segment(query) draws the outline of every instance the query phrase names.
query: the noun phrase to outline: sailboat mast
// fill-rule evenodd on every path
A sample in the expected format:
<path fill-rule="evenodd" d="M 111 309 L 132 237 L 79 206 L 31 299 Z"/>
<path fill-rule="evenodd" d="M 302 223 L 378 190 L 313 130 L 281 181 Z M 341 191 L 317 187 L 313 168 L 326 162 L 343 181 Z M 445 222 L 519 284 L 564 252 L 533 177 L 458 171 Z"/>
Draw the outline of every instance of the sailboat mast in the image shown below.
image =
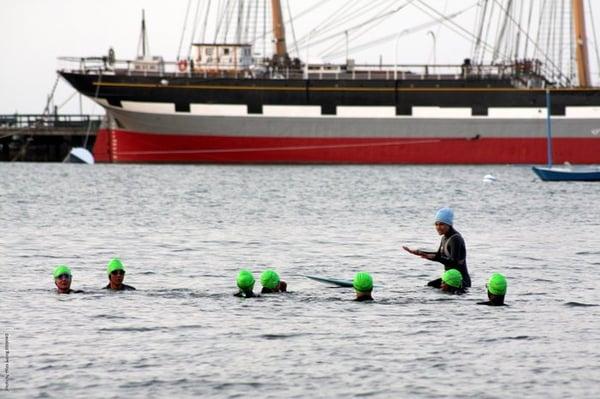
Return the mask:
<path fill-rule="evenodd" d="M 589 87 L 590 81 L 589 62 L 586 33 L 584 10 L 583 0 L 572 0 L 573 15 L 573 19 L 575 34 L 576 55 L 578 75 L 579 87 Z"/>
<path fill-rule="evenodd" d="M 272 14 L 273 32 L 275 40 L 275 53 L 279 59 L 283 59 L 287 53 L 285 37 L 285 31 L 283 21 L 282 13 L 281 4 L 280 0 L 271 0 L 272 10 Z"/>

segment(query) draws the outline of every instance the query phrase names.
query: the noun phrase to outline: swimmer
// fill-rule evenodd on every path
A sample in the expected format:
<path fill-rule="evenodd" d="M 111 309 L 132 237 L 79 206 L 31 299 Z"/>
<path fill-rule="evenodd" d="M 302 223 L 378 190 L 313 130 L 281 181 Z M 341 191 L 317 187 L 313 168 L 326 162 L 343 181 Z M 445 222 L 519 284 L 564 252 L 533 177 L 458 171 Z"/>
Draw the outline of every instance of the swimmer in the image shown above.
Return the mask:
<path fill-rule="evenodd" d="M 61 294 L 82 293 L 84 292 L 81 290 L 73 290 L 70 288 L 72 280 L 72 274 L 70 268 L 65 265 L 59 265 L 54 269 L 53 274 L 55 284 L 57 288 L 57 293 Z"/>
<path fill-rule="evenodd" d="M 463 281 L 461 273 L 455 269 L 451 269 L 444 272 L 441 278 L 441 285 L 440 287 L 442 291 L 452 294 L 462 294 L 466 292 L 462 286 Z"/>
<path fill-rule="evenodd" d="M 487 288 L 488 301 L 480 302 L 476 303 L 479 305 L 498 306 L 509 306 L 504 304 L 504 300 L 507 289 L 507 281 L 504 275 L 497 273 L 493 273 L 486 284 Z"/>
<path fill-rule="evenodd" d="M 238 293 L 234 294 L 234 296 L 238 297 L 242 297 L 249 298 L 258 296 L 254 294 L 253 289 L 255 283 L 255 279 L 250 271 L 246 269 L 241 269 L 238 274 L 236 279 L 236 283 L 239 289 Z"/>
<path fill-rule="evenodd" d="M 280 280 L 279 275 L 275 271 L 271 269 L 267 269 L 261 273 L 260 278 L 261 284 L 263 287 L 261 293 L 272 293 L 287 292 L 287 282 Z"/>
<path fill-rule="evenodd" d="M 103 288 L 105 289 L 116 290 L 118 291 L 123 290 L 135 290 L 135 288 L 129 285 L 123 284 L 124 276 L 125 278 L 125 271 L 124 267 L 122 263 L 119 259 L 115 258 L 108 262 L 107 269 L 109 284 Z"/>
<path fill-rule="evenodd" d="M 372 293 L 373 285 L 373 280 L 370 274 L 363 272 L 359 272 L 354 276 L 353 283 L 353 287 L 355 290 L 356 296 L 355 301 L 373 301 Z"/>
<path fill-rule="evenodd" d="M 444 270 L 456 269 L 462 274 L 463 288 L 467 288 L 471 286 L 471 280 L 468 272 L 466 258 L 466 246 L 463 238 L 459 232 L 454 229 L 453 224 L 453 220 L 454 214 L 451 208 L 446 207 L 438 210 L 435 216 L 435 227 L 438 234 L 442 236 L 441 242 L 437 252 L 428 252 L 416 249 L 416 250 L 403 246 L 403 249 L 412 254 L 432 261 L 441 262 L 444 266 Z M 436 288 L 440 288 L 442 283 L 441 279 L 436 279 L 429 282 L 428 285 Z"/>

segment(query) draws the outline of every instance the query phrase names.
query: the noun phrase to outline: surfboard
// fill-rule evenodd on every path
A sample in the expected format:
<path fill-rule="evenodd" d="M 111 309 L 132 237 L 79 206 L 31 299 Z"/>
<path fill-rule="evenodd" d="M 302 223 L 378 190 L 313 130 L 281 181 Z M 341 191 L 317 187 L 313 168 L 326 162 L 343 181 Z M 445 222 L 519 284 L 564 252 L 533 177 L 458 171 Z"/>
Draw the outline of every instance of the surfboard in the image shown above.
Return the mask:
<path fill-rule="evenodd" d="M 340 279 L 318 276 L 308 275 L 304 276 L 308 278 L 322 283 L 334 285 L 340 287 L 353 287 L 353 282 L 352 280 Z"/>

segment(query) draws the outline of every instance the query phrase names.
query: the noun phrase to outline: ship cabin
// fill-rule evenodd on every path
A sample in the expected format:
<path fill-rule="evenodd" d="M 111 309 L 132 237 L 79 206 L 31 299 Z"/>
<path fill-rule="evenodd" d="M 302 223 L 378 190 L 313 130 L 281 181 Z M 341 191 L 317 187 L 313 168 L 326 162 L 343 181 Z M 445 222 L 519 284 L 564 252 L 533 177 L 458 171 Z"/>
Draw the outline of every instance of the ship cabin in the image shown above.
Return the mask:
<path fill-rule="evenodd" d="M 192 58 L 193 62 L 192 71 L 211 74 L 224 72 L 229 73 L 236 73 L 248 70 L 253 64 L 252 49 L 252 45 L 248 44 L 210 44 L 201 43 L 192 45 Z"/>

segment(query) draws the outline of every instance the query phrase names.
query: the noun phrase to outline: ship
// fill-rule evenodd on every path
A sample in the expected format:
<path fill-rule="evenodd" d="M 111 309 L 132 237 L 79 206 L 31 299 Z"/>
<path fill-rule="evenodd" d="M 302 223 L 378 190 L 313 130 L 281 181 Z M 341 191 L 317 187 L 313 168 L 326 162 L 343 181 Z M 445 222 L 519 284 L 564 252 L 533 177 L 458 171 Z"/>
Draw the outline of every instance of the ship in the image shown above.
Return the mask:
<path fill-rule="evenodd" d="M 255 57 L 255 43 L 242 36 L 240 27 L 234 40 L 207 40 L 192 42 L 187 56 L 168 62 L 159 56 L 150 56 L 146 50 L 146 24 L 142 17 L 141 51 L 134 60 L 117 60 L 112 48 L 106 56 L 82 58 L 60 57 L 68 65 L 56 71 L 78 91 L 103 107 L 106 112 L 106 121 L 96 135 L 93 151 L 96 162 L 127 163 L 326 164 L 538 164 L 546 161 L 545 120 L 549 112 L 553 124 L 555 163 L 588 164 L 600 162 L 600 89 L 591 84 L 583 0 L 573 0 L 564 25 L 573 28 L 561 37 L 545 38 L 567 48 L 562 38 L 573 39 L 569 48 L 576 63 L 574 73 L 567 72 L 546 54 L 528 57 L 522 46 L 540 49 L 519 26 L 510 29 L 517 12 L 525 14 L 518 1 L 480 1 L 478 7 L 481 20 L 474 53 L 453 65 L 358 64 L 348 57 L 341 63 L 311 63 L 289 54 L 281 5 L 278 0 L 271 0 L 272 56 Z M 490 51 L 483 37 L 492 7 L 501 3 L 499 13 L 505 18 L 496 35 L 499 43 L 513 43 L 513 49 L 504 54 L 499 50 Z M 243 0 L 235 0 L 231 8 L 244 12 Z M 546 108 L 546 92 L 552 96 L 551 107 Z M 485 62 L 482 54 L 492 52 L 491 62 Z M 522 44 L 514 44 L 518 36 Z"/>

